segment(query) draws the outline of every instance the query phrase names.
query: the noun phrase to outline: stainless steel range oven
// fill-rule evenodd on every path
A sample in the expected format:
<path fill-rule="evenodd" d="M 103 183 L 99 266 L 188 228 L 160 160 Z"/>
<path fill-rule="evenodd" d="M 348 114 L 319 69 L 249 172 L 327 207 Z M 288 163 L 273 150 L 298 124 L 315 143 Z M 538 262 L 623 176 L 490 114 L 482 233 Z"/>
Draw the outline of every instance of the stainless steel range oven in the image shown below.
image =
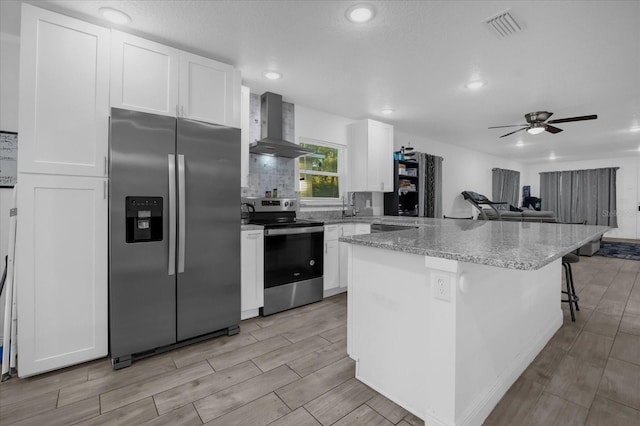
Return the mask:
<path fill-rule="evenodd" d="M 264 226 L 264 306 L 261 310 L 261 315 L 268 315 L 310 303 L 323 300 L 323 267 L 324 227 L 322 222 L 315 222 L 296 219 L 296 199 L 276 198 L 247 198 L 242 200 L 253 206 L 255 210 L 250 213 L 250 223 Z"/>

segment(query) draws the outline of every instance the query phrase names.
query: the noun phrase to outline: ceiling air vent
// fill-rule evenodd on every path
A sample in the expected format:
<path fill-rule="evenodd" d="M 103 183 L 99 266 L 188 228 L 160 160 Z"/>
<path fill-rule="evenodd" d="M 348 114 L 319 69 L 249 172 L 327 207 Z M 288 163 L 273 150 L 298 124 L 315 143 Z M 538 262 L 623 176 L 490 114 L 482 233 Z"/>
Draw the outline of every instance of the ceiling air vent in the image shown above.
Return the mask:
<path fill-rule="evenodd" d="M 500 38 L 505 38 L 513 35 L 523 30 L 523 26 L 515 20 L 508 10 L 501 13 L 496 16 L 490 18 L 485 21 L 490 30 Z"/>

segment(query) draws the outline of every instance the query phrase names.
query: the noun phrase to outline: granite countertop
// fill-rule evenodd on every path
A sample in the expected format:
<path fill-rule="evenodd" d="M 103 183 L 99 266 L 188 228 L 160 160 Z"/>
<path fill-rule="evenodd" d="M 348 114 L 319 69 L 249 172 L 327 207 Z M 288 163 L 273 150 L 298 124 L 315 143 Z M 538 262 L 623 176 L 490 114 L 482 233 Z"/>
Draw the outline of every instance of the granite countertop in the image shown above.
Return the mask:
<path fill-rule="evenodd" d="M 518 270 L 536 270 L 597 238 L 610 229 L 606 226 L 560 224 L 550 223 L 473 220 L 464 220 L 386 216 L 337 219 L 331 223 L 342 223 L 357 222 L 393 224 L 418 226 L 414 229 L 357 235 L 339 238 L 342 242 L 421 255 Z"/>

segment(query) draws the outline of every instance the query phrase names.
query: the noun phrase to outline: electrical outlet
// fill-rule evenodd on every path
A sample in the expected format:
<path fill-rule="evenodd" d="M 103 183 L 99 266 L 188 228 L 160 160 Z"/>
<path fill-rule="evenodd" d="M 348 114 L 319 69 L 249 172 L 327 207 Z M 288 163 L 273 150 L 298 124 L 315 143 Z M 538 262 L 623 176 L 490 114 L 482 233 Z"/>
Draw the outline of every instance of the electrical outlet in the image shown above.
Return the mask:
<path fill-rule="evenodd" d="M 447 275 L 433 274 L 434 290 L 434 297 L 437 299 L 449 302 L 451 301 L 451 282 L 450 277 L 446 276 Z"/>

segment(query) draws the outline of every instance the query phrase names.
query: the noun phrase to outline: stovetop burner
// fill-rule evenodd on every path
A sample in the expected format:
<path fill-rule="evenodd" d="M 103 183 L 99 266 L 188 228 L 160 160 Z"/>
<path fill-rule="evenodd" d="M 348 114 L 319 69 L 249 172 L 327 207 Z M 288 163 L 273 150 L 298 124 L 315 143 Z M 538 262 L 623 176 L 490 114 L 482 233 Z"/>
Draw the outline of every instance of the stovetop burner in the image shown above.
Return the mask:
<path fill-rule="evenodd" d="M 296 199 L 286 198 L 245 198 L 241 201 L 250 206 L 249 219 L 249 224 L 261 225 L 267 228 L 299 227 L 320 226 L 324 226 L 323 222 L 312 221 L 296 218 Z"/>

